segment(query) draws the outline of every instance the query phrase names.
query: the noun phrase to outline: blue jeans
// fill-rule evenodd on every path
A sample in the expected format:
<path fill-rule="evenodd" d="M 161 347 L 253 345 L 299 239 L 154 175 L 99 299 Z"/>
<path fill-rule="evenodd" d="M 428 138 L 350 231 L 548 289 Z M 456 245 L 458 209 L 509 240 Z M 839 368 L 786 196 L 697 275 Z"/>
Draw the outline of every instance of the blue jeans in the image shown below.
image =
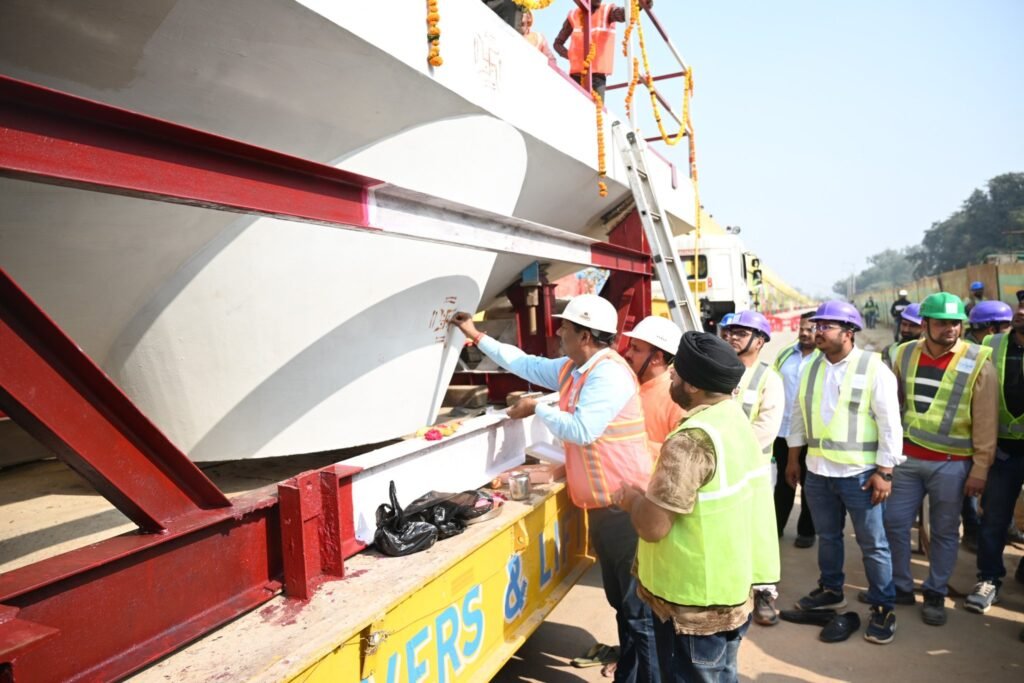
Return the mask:
<path fill-rule="evenodd" d="M 983 512 L 978 537 L 977 563 L 978 567 L 978 580 L 983 581 L 992 581 L 999 585 L 1006 573 L 1003 556 L 1006 540 L 1007 529 L 1011 521 L 1015 504 L 1024 483 L 1024 455 L 1013 456 L 997 448 L 995 460 L 989 471 L 985 491 L 982 498 L 981 506 Z"/>
<path fill-rule="evenodd" d="M 682 635 L 676 634 L 672 619 L 665 622 L 655 619 L 655 632 L 660 669 L 664 674 L 661 680 L 667 683 L 734 683 L 738 680 L 737 669 L 737 655 L 742 638 L 749 628 L 750 620 L 749 616 L 747 622 L 737 629 L 705 636 Z"/>
<path fill-rule="evenodd" d="M 654 617 L 650 607 L 637 596 L 637 578 L 631 573 L 638 545 L 638 536 L 627 513 L 616 507 L 589 510 L 590 540 L 601 569 L 603 586 L 608 603 L 615 609 L 620 651 L 614 679 L 618 683 L 656 683 L 659 679 L 657 654 L 654 636 Z"/>
<path fill-rule="evenodd" d="M 960 521 L 963 502 L 963 487 L 973 462 L 969 459 L 940 461 L 931 461 L 909 457 L 903 464 L 895 468 L 891 494 L 885 505 L 884 519 L 886 532 L 891 548 L 894 580 L 896 588 L 904 592 L 913 592 L 914 583 L 910 568 L 911 558 L 911 529 L 925 494 L 929 497 L 930 543 L 929 558 L 929 574 L 923 585 L 925 591 L 946 595 L 948 591 L 948 582 L 956 564 L 959 542 Z"/>
<path fill-rule="evenodd" d="M 809 471 L 806 477 L 807 500 L 819 539 L 818 556 L 821 586 L 842 594 L 845 581 L 843 532 L 846 513 L 849 512 L 858 544 L 862 552 L 865 571 L 869 585 L 868 598 L 871 605 L 881 605 L 888 609 L 894 608 L 895 595 L 890 550 L 885 533 L 883 519 L 884 504 L 871 505 L 871 492 L 861 490 L 873 472 L 869 471 L 851 477 L 824 477 Z"/>

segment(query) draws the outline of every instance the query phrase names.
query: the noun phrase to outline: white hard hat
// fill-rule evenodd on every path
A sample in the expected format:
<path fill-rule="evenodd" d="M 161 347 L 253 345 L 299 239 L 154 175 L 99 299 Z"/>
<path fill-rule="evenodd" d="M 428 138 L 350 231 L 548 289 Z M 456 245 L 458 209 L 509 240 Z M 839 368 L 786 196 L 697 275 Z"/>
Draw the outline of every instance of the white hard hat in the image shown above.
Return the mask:
<path fill-rule="evenodd" d="M 648 316 L 642 320 L 629 332 L 625 332 L 624 336 L 630 337 L 644 341 L 672 355 L 677 353 L 679 345 L 683 332 L 674 322 L 659 316 Z"/>
<path fill-rule="evenodd" d="M 587 328 L 602 332 L 616 334 L 618 326 L 618 313 L 612 304 L 607 300 L 597 295 L 591 294 L 578 295 L 570 301 L 561 315 L 555 315 L 551 317 L 565 319 Z"/>
<path fill-rule="evenodd" d="M 904 289 L 900 289 L 898 292 L 899 297 L 900 296 L 904 296 L 904 297 L 908 295 L 908 291 Z"/>

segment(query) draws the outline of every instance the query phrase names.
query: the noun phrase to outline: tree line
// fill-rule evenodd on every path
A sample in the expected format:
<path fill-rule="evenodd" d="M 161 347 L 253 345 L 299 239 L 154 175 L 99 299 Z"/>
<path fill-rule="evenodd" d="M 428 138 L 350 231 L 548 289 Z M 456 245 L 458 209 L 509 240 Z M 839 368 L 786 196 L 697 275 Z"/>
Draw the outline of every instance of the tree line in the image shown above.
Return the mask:
<path fill-rule="evenodd" d="M 934 222 L 926 232 L 920 244 L 900 249 L 887 249 L 868 258 L 869 267 L 854 276 L 855 291 L 879 287 L 894 286 L 920 278 L 962 268 L 970 264 L 983 263 L 987 256 L 998 253 L 1024 253 L 1024 173 L 1004 173 L 989 180 L 985 190 L 977 189 L 963 202 L 960 208 L 945 220 Z M 847 294 L 850 278 L 845 278 L 833 284 L 833 290 L 840 295 Z"/>

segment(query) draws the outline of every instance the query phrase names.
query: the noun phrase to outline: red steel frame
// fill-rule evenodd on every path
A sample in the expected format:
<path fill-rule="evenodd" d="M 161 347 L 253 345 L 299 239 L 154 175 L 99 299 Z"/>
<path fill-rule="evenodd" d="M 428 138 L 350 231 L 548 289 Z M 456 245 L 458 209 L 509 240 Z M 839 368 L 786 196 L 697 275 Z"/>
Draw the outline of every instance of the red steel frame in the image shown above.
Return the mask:
<path fill-rule="evenodd" d="M 138 526 L 139 530 L 0 575 L 0 680 L 96 680 L 125 676 L 270 598 L 284 587 L 289 598 L 307 599 L 321 582 L 344 575 L 344 559 L 363 548 L 354 535 L 351 490 L 355 468 L 335 464 L 230 500 L 149 421 L 120 390 L 0 268 L 0 409 L 47 445 Z M 6 77 L 0 76 L 0 176 L 251 214 L 270 215 L 373 230 L 367 208 L 372 179 Z M 620 319 L 627 327 L 649 312 L 650 262 L 637 221 L 625 221 L 607 242 L 591 249 L 593 265 L 612 269 L 610 289 L 623 295 Z M 550 333 L 550 305 L 538 332 Z"/>

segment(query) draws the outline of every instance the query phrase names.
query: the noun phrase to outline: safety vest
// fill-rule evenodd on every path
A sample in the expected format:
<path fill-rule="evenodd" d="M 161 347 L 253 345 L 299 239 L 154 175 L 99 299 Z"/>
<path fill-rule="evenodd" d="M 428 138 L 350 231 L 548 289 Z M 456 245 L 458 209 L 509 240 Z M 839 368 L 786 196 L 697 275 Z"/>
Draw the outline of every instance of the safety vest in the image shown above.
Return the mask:
<path fill-rule="evenodd" d="M 823 422 L 821 407 L 824 379 L 824 355 L 818 357 L 802 372 L 798 401 L 806 428 L 808 455 L 822 457 L 841 464 L 864 465 L 874 464 L 878 445 L 878 431 L 876 421 L 869 411 L 875 376 L 882 361 L 880 355 L 853 348 L 848 357 L 848 366 L 842 382 L 834 414 L 827 426 Z"/>
<path fill-rule="evenodd" d="M 785 348 L 779 353 L 774 362 L 774 368 L 781 373 L 782 366 L 793 354 L 799 352 L 799 344 L 796 343 Z M 817 349 L 815 349 L 809 354 L 812 360 L 822 353 Z"/>
<path fill-rule="evenodd" d="M 706 433 L 714 444 L 716 463 L 713 478 L 699 489 L 693 510 L 686 514 L 677 514 L 667 535 L 656 542 L 638 541 L 638 578 L 648 591 L 674 604 L 703 607 L 742 605 L 747 601 L 752 585 L 778 582 L 780 574 L 780 562 L 769 466 L 760 453 L 756 438 L 737 402 L 726 400 L 709 407 L 686 419 L 673 433 L 698 429 Z"/>
<path fill-rule="evenodd" d="M 899 348 L 895 362 L 899 369 L 904 398 L 903 419 L 904 435 L 912 442 L 926 448 L 951 455 L 970 456 L 974 454 L 971 426 L 971 401 L 974 386 L 984 364 L 992 354 L 992 349 L 982 345 L 960 343 L 942 377 L 938 389 L 927 410 L 923 413 L 917 412 L 914 387 L 923 341 L 903 345 Z"/>
<path fill-rule="evenodd" d="M 763 393 L 768 380 L 769 372 L 775 372 L 769 364 L 759 360 L 755 365 L 746 369 L 741 379 L 735 397 L 752 425 L 757 419 L 763 398 Z M 772 454 L 772 447 L 770 443 L 761 451 L 768 455 Z"/>
<path fill-rule="evenodd" d="M 615 362 L 633 377 L 634 392 L 620 412 L 595 441 L 586 445 L 564 442 L 567 485 L 573 502 L 580 508 L 593 508 L 606 507 L 612 505 L 612 494 L 624 486 L 634 484 L 645 489 L 652 471 L 652 460 L 648 447 L 643 413 L 635 377 L 628 365 L 616 352 L 609 350 L 600 357 L 577 379 L 573 378 L 574 363 L 568 358 L 559 374 L 559 407 L 564 412 L 575 413 L 580 393 L 590 373 L 602 362 Z"/>
<path fill-rule="evenodd" d="M 590 73 L 612 74 L 614 62 L 615 30 L 610 20 L 610 14 L 614 5 L 609 1 L 602 4 L 591 15 L 590 41 L 595 44 L 595 57 L 591 64 Z M 569 50 L 570 74 L 582 73 L 585 61 L 582 10 L 578 8 L 569 12 L 568 20 L 573 28 Z"/>
<path fill-rule="evenodd" d="M 992 357 L 998 376 L 1000 384 L 999 425 L 999 438 L 1018 440 L 1024 439 L 1024 415 L 1015 418 L 1008 409 L 1006 402 L 1004 386 L 1005 378 L 1005 363 L 1010 334 L 1006 333 L 985 336 L 983 343 L 992 350 Z"/>

